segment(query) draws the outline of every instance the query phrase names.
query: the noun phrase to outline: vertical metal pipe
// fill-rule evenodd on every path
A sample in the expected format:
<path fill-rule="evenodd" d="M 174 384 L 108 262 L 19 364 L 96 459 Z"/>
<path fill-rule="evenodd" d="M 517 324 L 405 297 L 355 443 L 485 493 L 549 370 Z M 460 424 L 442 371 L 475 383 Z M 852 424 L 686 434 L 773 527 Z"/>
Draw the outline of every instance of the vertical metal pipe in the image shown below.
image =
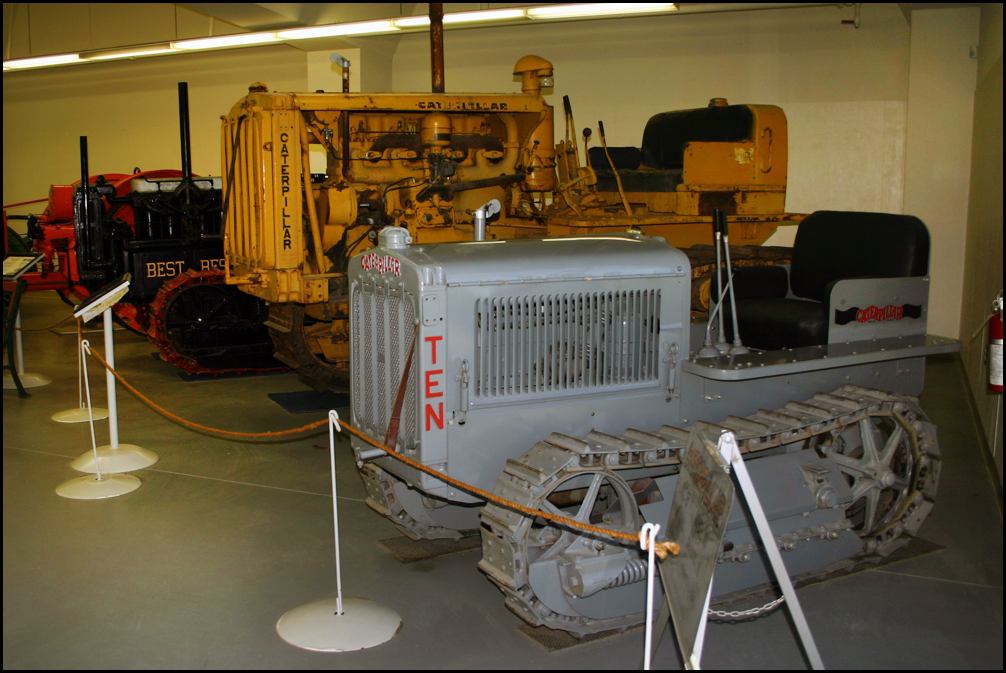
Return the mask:
<path fill-rule="evenodd" d="M 80 155 L 81 177 L 81 215 L 83 219 L 85 230 L 90 221 L 89 212 L 89 201 L 88 196 L 89 176 L 88 153 L 88 145 L 86 136 L 80 136 Z"/>
<path fill-rule="evenodd" d="M 443 3 L 429 3 L 431 57 L 432 93 L 445 93 L 444 68 L 443 33 Z"/>
<path fill-rule="evenodd" d="M 183 179 L 187 181 L 192 179 L 191 160 L 191 149 L 189 125 L 188 95 L 186 82 L 178 82 L 178 89 L 179 120 L 181 153 L 181 168 L 183 175 Z"/>
<path fill-rule="evenodd" d="M 86 188 L 88 184 L 89 173 L 88 160 L 88 145 L 86 136 L 80 136 L 80 155 L 81 177 L 81 187 Z"/>

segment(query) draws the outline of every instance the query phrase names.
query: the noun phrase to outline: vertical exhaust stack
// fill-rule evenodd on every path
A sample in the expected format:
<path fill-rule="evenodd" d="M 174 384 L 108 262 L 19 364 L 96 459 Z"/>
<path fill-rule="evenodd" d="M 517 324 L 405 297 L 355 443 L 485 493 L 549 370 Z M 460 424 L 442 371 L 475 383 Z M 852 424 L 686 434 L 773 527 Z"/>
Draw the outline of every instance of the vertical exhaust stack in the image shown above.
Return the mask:
<path fill-rule="evenodd" d="M 81 192 L 82 196 L 81 205 L 81 215 L 86 227 L 90 220 L 88 200 L 89 180 L 88 149 L 88 145 L 87 136 L 80 136 L 80 155 L 81 177 Z"/>
<path fill-rule="evenodd" d="M 444 68 L 443 32 L 443 3 L 429 3 L 431 59 L 432 93 L 445 93 Z"/>
<path fill-rule="evenodd" d="M 188 97 L 187 82 L 178 82 L 178 89 L 179 121 L 180 134 L 181 156 L 181 168 L 183 175 L 183 180 L 187 182 L 192 180 L 191 157 L 191 148 L 189 122 Z"/>

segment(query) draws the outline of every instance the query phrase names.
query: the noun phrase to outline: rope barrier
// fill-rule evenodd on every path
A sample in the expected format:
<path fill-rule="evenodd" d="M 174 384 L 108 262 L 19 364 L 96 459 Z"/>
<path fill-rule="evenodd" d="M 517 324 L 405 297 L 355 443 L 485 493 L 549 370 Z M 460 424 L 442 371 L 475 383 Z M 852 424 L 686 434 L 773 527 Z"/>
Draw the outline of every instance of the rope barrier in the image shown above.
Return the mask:
<path fill-rule="evenodd" d="M 12 208 L 25 205 L 47 202 L 49 200 L 47 196 L 42 198 L 39 198 L 25 201 L 3 204 L 2 208 L 6 210 L 8 208 Z"/>
<path fill-rule="evenodd" d="M 484 500 L 532 518 L 541 518 L 556 524 L 600 536 L 633 544 L 639 544 L 639 533 L 619 531 L 582 522 L 572 518 L 532 508 L 501 497 L 491 492 L 437 471 L 386 446 L 353 426 L 340 420 L 339 426 L 342 431 L 349 433 L 375 448 L 382 450 L 390 457 L 410 467 Z M 215 428 L 190 421 L 161 407 L 126 381 L 101 355 L 92 349 L 90 353 L 103 366 L 130 392 L 152 409 L 169 419 L 183 426 L 212 434 L 241 438 L 273 438 L 292 435 L 320 428 L 329 422 L 327 418 L 301 427 L 276 432 L 246 433 Z M 680 544 L 670 541 L 655 542 L 654 552 L 663 559 L 680 553 Z"/>
<path fill-rule="evenodd" d="M 22 327 L 18 329 L 23 333 L 39 333 L 53 330 L 58 327 L 68 322 L 75 317 L 71 314 L 56 322 L 44 328 L 28 328 Z"/>
<path fill-rule="evenodd" d="M 321 428 L 326 424 L 325 419 L 298 427 L 281 431 L 272 431 L 253 433 L 234 431 L 211 427 L 188 420 L 160 406 L 129 383 L 98 353 L 92 349 L 89 353 L 130 392 L 153 410 L 171 420 L 185 427 L 207 433 L 236 438 L 276 438 L 294 435 Z"/>

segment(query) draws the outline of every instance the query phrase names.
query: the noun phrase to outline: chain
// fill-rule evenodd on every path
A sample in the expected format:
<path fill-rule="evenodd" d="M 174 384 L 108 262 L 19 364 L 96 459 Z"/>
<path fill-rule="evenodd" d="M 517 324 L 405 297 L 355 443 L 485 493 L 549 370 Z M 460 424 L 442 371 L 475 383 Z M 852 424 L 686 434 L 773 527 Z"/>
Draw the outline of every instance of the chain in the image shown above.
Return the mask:
<path fill-rule="evenodd" d="M 768 613 L 779 607 L 785 600 L 785 596 L 781 596 L 761 606 L 741 611 L 723 611 L 711 609 L 708 610 L 708 615 L 719 620 L 730 621 L 737 621 L 756 618 Z"/>

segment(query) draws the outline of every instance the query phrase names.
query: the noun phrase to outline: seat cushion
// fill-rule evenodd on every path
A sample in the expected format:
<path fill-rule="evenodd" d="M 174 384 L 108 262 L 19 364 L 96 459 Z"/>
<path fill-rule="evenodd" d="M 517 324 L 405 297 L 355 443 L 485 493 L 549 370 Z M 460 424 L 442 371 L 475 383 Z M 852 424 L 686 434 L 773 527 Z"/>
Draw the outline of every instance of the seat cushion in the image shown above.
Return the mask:
<path fill-rule="evenodd" d="M 674 192 L 682 180 L 681 170 L 635 170 L 619 169 L 619 177 L 626 192 Z M 617 182 L 612 171 L 599 169 L 595 169 L 597 177 L 597 190 L 603 192 L 618 192 Z"/>
<path fill-rule="evenodd" d="M 740 333 L 744 345 L 763 350 L 778 350 L 782 348 L 821 345 L 827 343 L 829 318 L 826 303 L 780 298 L 763 298 L 738 301 L 738 322 L 741 326 Z M 732 341 L 732 330 L 728 330 L 728 336 Z M 729 307 L 725 315 L 730 316 Z"/>

